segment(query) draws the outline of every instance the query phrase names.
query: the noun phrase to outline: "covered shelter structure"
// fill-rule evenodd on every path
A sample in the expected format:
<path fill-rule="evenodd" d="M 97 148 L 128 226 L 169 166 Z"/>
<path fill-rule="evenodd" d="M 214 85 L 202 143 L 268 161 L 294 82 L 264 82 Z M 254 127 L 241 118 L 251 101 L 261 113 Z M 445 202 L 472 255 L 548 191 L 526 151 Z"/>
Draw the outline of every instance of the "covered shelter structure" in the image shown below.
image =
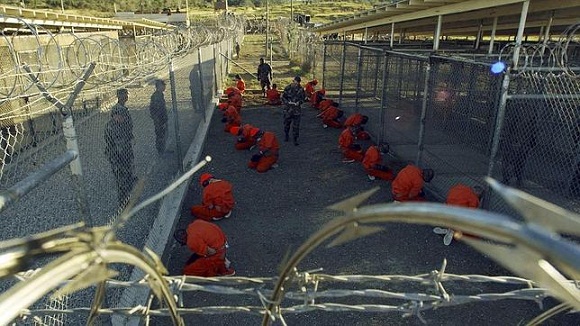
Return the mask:
<path fill-rule="evenodd" d="M 577 212 L 580 189 L 580 133 L 577 109 L 580 104 L 579 63 L 580 1 L 504 0 L 405 0 L 391 2 L 308 30 L 322 36 L 322 49 L 309 53 L 323 53 L 321 80 L 328 96 L 336 98 L 344 110 L 361 113 L 370 117 L 368 128 L 378 142 L 388 142 L 395 155 L 421 166 L 434 168 L 437 176 L 430 185 L 433 195 L 443 200 L 453 184 L 462 183 L 485 186 L 485 177 L 490 177 Z M 512 214 L 507 205 L 489 192 L 483 208 Z"/>

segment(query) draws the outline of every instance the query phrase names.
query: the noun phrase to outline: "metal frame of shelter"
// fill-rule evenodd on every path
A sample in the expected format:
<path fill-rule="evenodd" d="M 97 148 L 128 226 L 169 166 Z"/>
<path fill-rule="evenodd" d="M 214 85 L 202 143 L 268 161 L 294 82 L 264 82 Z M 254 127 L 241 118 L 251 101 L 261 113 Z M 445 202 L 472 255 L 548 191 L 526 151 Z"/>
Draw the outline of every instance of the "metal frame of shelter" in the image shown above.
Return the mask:
<path fill-rule="evenodd" d="M 351 17 L 344 18 L 316 27 L 310 30 L 323 35 L 340 35 L 346 38 L 358 36 L 365 40 L 374 35 L 387 35 L 392 48 L 396 41 L 400 43 L 407 37 L 433 39 L 433 50 L 439 50 L 439 41 L 446 37 L 474 37 L 477 43 L 485 38 L 490 40 L 489 52 L 493 50 L 493 41 L 499 38 L 515 38 L 516 43 L 521 44 L 523 37 L 534 36 L 547 41 L 551 35 L 559 35 L 569 26 L 577 23 L 580 16 L 580 2 L 573 0 L 545 1 L 538 0 L 403 0 L 381 5 L 369 10 L 358 12 Z"/>

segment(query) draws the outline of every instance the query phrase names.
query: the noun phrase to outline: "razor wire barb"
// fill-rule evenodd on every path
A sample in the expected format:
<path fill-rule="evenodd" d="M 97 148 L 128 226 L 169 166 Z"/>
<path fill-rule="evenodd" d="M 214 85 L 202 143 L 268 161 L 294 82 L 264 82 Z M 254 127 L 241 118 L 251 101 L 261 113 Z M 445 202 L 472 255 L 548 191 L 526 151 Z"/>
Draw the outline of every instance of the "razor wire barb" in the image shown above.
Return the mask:
<path fill-rule="evenodd" d="M 531 300 L 541 305 L 544 298 L 553 296 L 563 301 L 563 305 L 537 317 L 541 321 L 553 314 L 577 308 L 580 303 L 577 284 L 555 271 L 542 275 L 538 267 L 550 262 L 576 279 L 580 271 L 578 246 L 555 236 L 565 228 L 567 233 L 579 235 L 578 219 L 573 213 L 565 212 L 534 197 L 489 180 L 491 186 L 502 193 L 507 201 L 515 205 L 534 225 L 520 224 L 497 214 L 435 204 L 383 204 L 357 208 L 359 204 L 376 190 L 369 191 L 329 207 L 347 213 L 343 218 L 330 222 L 306 241 L 286 264 L 278 277 L 260 278 L 230 277 L 203 278 L 186 276 L 162 277 L 167 272 L 160 260 L 154 253 L 142 254 L 134 248 L 111 239 L 104 243 L 109 227 L 87 229 L 81 223 L 22 239 L 11 240 L 0 244 L 0 249 L 8 252 L 0 256 L 0 277 L 15 276 L 20 282 L 0 297 L 0 309 L 11 312 L 0 319 L 0 325 L 18 318 L 34 318 L 47 314 L 89 314 L 89 320 L 97 315 L 154 316 L 170 316 L 175 325 L 182 325 L 181 316 L 189 314 L 214 314 L 245 313 L 262 315 L 266 324 L 278 319 L 284 323 L 284 314 L 305 313 L 311 311 L 396 312 L 405 317 L 415 316 L 422 320 L 421 311 L 476 302 L 510 299 Z M 446 274 L 446 260 L 439 270 L 413 276 L 397 275 L 335 275 L 321 274 L 318 270 L 301 272 L 296 268 L 299 261 L 325 240 L 334 238 L 330 246 L 342 244 L 383 229 L 365 224 L 392 221 L 448 226 L 469 233 L 471 237 L 463 236 L 459 231 L 456 238 L 491 256 L 517 274 L 528 277 L 468 275 Z M 102 308 L 96 299 L 92 307 L 67 309 L 27 309 L 33 302 L 58 287 L 53 296 L 65 295 L 98 283 L 112 287 L 150 287 L 160 302 L 164 302 L 168 307 L 151 308 L 152 299 L 147 306 Z M 261 304 L 252 306 L 229 306 L 183 307 L 182 293 L 190 291 L 206 292 L 218 294 L 252 296 Z M 520 286 L 522 288 L 501 293 L 449 294 L 447 284 L 460 282 L 479 283 L 489 282 Z M 129 263 L 145 270 L 148 275 L 138 282 L 125 282 L 110 280 L 116 273 L 108 268 L 109 263 Z M 325 299 L 360 297 L 404 301 L 397 304 L 366 304 L 352 305 L 335 302 L 321 302 Z M 40 270 L 22 272 L 30 258 L 62 252 L 63 255 Z M 425 288 L 416 292 L 398 292 L 385 290 L 383 284 L 417 283 Z M 551 212 L 551 224 L 544 229 L 537 228 L 543 221 L 533 216 Z M 524 263 L 502 251 L 508 245 L 529 263 Z M 354 290 L 340 288 L 339 284 L 360 284 L 363 288 Z M 282 307 L 282 299 L 302 302 Z M 536 253 L 543 259 L 529 260 L 532 253 Z M 473 235 L 490 240 L 476 240 Z M 502 247 L 495 252 L 489 247 Z M 511 265 L 504 260 L 517 260 Z"/>
<path fill-rule="evenodd" d="M 568 27 L 559 37 L 557 41 L 547 41 L 530 44 L 525 44 L 509 43 L 502 48 L 499 54 L 499 61 L 511 61 L 512 56 L 515 49 L 520 48 L 520 63 L 515 71 L 519 74 L 542 71 L 552 71 L 561 70 L 563 74 L 573 78 L 578 78 L 579 68 L 575 63 L 578 61 L 578 50 L 580 38 L 578 32 L 580 29 L 580 22 Z"/>
<path fill-rule="evenodd" d="M 0 325 L 7 324 L 20 315 L 21 311 L 57 288 L 66 280 L 72 280 L 53 293 L 52 298 L 59 298 L 98 283 L 102 283 L 117 275 L 116 271 L 109 268 L 109 264 L 118 263 L 130 264 L 143 270 L 147 275 L 144 280 L 161 303 L 165 304 L 174 324 L 184 325 L 177 311 L 176 302 L 163 276 L 168 273 L 158 256 L 152 251 L 146 248 L 144 253 L 115 239 L 115 231 L 137 211 L 158 200 L 186 181 L 196 172 L 212 159 L 208 156 L 158 194 L 133 208 L 129 206 L 113 225 L 103 227 L 87 228 L 81 223 L 61 228 L 23 239 L 10 240 L 0 243 L 0 250 L 5 252 L 0 257 L 0 261 L 5 263 L 0 264 L 0 277 L 11 275 L 16 271 L 28 268 L 32 258 L 46 257 L 52 254 L 59 253 L 64 254 L 48 264 L 42 269 L 33 273 L 25 273 L 24 281 L 16 284 L 0 296 L 0 311 L 4 312 L 0 317 Z M 103 300 L 102 285 L 99 286 L 93 305 L 89 310 L 89 320 L 93 319 L 99 312 Z"/>

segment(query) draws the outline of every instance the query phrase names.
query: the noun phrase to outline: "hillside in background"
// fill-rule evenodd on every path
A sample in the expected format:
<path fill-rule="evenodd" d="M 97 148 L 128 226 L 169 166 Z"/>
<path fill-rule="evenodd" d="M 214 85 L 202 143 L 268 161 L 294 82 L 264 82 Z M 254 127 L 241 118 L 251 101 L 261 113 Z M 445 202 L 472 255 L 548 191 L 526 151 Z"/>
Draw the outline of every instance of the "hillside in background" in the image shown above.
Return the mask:
<path fill-rule="evenodd" d="M 67 13 L 102 17 L 112 17 L 116 11 L 128 11 L 150 13 L 161 13 L 165 8 L 169 8 L 173 11 L 179 10 L 185 11 L 186 0 L 119 0 L 115 1 L 87 0 L 0 0 L 0 4 L 24 7 L 28 9 L 37 9 L 61 11 L 61 5 Z M 290 17 L 291 10 L 296 14 L 310 15 L 312 23 L 325 23 L 346 15 L 350 15 L 354 12 L 371 8 L 375 4 L 383 2 L 378 0 L 344 1 L 300 0 L 267 0 L 271 19 L 277 19 L 281 17 Z M 266 17 L 266 0 L 228 0 L 229 10 L 236 13 L 253 17 Z M 215 14 L 215 0 L 188 0 L 191 16 L 210 16 Z"/>

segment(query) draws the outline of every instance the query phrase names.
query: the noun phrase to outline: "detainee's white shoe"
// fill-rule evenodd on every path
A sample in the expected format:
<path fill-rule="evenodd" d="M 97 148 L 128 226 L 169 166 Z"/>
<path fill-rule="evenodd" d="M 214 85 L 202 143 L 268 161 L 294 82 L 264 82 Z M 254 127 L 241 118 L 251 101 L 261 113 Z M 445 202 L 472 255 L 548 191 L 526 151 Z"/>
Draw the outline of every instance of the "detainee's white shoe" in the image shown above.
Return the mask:
<path fill-rule="evenodd" d="M 447 233 L 445 235 L 443 240 L 444 244 L 444 245 L 449 246 L 451 243 L 453 239 L 454 235 L 454 231 L 450 229 L 449 229 Z"/>
<path fill-rule="evenodd" d="M 449 229 L 446 228 L 436 227 L 433 230 L 433 232 L 437 234 L 444 235 L 448 233 Z"/>

